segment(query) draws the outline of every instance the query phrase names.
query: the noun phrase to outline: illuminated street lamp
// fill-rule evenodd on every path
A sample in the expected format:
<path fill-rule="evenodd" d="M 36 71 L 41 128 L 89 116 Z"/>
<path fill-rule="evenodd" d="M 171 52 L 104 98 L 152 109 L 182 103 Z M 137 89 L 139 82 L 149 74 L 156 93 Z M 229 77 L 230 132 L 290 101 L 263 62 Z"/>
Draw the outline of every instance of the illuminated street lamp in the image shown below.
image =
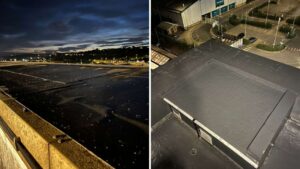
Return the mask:
<path fill-rule="evenodd" d="M 247 15 L 246 13 L 245 20 L 245 31 L 244 32 L 246 38 L 246 34 L 247 30 L 246 32 L 247 24 Z"/>
<path fill-rule="evenodd" d="M 294 17 L 292 28 L 294 29 L 295 22 L 296 18 L 296 14 Z"/>
<path fill-rule="evenodd" d="M 269 9 L 270 0 L 268 0 L 267 14 L 266 16 L 265 27 L 266 27 L 268 21 L 268 17 Z"/>
<path fill-rule="evenodd" d="M 280 25 L 281 18 L 283 18 L 283 15 L 280 16 L 282 17 L 279 17 L 277 26 L 276 31 L 275 38 L 273 44 L 273 49 L 275 47 L 276 43 L 277 36 L 279 28 L 279 23 Z"/>
<path fill-rule="evenodd" d="M 249 11 L 247 11 L 245 15 L 246 15 L 245 18 L 245 32 L 244 30 L 245 34 L 244 32 L 246 38 L 247 29 L 246 31 L 247 27 L 247 23 L 248 13 L 253 9 L 251 8 L 250 7 Z"/>

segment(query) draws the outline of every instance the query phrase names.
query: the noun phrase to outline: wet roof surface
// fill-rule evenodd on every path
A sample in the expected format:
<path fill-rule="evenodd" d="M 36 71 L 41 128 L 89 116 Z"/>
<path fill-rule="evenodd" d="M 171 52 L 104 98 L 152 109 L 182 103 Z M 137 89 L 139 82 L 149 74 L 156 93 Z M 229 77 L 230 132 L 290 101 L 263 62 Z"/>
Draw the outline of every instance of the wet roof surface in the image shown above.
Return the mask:
<path fill-rule="evenodd" d="M 211 60 L 204 65 L 191 72 L 182 82 L 179 82 L 178 86 L 168 92 L 165 97 L 170 100 L 201 123 L 207 127 L 246 155 L 251 149 L 251 143 L 261 144 L 263 140 L 257 141 L 256 138 L 260 131 L 264 131 L 263 124 L 274 116 L 273 111 L 279 108 L 278 106 L 285 94 L 286 89 L 251 75 L 218 62 L 219 61 Z M 286 106 L 278 116 L 277 118 L 282 120 L 287 117 L 293 103 L 293 100 L 290 105 Z M 251 152 L 255 154 L 253 158 L 259 161 L 262 155 L 259 153 L 265 151 L 269 142 L 265 146 L 255 152 Z M 270 134 L 269 138 L 274 136 L 274 132 L 264 133 L 264 137 Z"/>
<path fill-rule="evenodd" d="M 26 66 L 20 66 L 4 67 L 0 69 L 0 85 L 5 86 L 10 94 L 26 106 L 82 144 L 116 168 L 142 168 L 148 165 L 148 69 L 106 68 L 99 66 L 94 67 L 84 66 L 54 65 L 30 65 Z"/>
<path fill-rule="evenodd" d="M 294 121 L 289 120 L 285 125 L 283 129 L 276 140 L 274 145 L 270 151 L 269 155 L 262 166 L 261 169 L 292 169 L 299 168 L 300 146 L 300 128 L 299 123 L 295 123 Z"/>
<path fill-rule="evenodd" d="M 221 152 L 217 151 L 207 143 L 204 140 L 198 139 L 196 132 L 184 123 L 180 122 L 177 118 L 172 115 L 168 115 L 163 124 L 154 129 L 152 133 L 152 167 L 156 169 L 167 169 L 165 168 L 174 169 L 184 169 L 182 168 L 191 169 L 206 169 L 210 168 L 215 169 L 238 169 L 239 167 L 233 163 L 225 156 Z"/>
<path fill-rule="evenodd" d="M 280 132 L 277 138 L 274 143 L 274 144 L 261 168 L 264 169 L 283 169 L 281 168 L 288 169 L 299 168 L 300 146 L 300 97 L 298 96 L 292 109 L 290 117 L 284 125 L 284 127 Z"/>
<path fill-rule="evenodd" d="M 296 126 L 300 126 L 299 119 L 299 103 L 295 102 L 296 98 L 300 92 L 300 70 L 292 67 L 220 44 L 214 41 L 209 41 L 198 48 L 193 49 L 153 71 L 152 76 L 152 119 L 152 125 L 159 124 L 163 118 L 171 111 L 168 106 L 163 100 L 164 97 L 171 101 L 186 112 L 245 154 L 261 162 L 260 164 L 265 168 L 271 168 L 279 162 L 271 159 L 281 158 L 290 160 L 290 168 L 300 165 L 300 162 L 282 152 L 283 153 L 275 153 L 276 142 L 279 147 L 283 147 L 278 140 L 290 139 L 290 151 L 294 154 L 299 154 L 299 149 L 300 145 L 297 139 L 300 134 L 299 127 L 286 127 L 290 125 L 285 121 L 293 119 Z M 295 133 L 288 139 L 285 133 Z M 270 146 L 275 142 L 275 147 Z M 275 164 L 270 165 L 270 160 Z"/>

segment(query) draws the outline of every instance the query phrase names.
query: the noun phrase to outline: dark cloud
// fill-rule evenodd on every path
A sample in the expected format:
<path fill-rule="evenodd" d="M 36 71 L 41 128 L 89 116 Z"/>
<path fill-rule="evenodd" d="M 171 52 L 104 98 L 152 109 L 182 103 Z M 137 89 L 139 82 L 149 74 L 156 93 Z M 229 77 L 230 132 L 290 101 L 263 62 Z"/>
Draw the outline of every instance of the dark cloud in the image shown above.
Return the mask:
<path fill-rule="evenodd" d="M 95 43 L 100 45 L 101 47 L 105 47 L 114 45 L 123 46 L 129 46 L 134 45 L 132 46 L 143 45 L 148 44 L 148 36 L 146 35 L 137 37 L 121 38 L 113 38 L 109 40 L 103 40 L 95 42 Z"/>
<path fill-rule="evenodd" d="M 68 45 L 66 43 L 54 43 L 53 46 L 61 46 Z"/>
<path fill-rule="evenodd" d="M 88 47 L 90 45 L 88 44 L 83 44 L 85 45 L 81 45 L 69 47 L 62 47 L 57 50 L 60 52 L 73 52 L 78 50 L 82 50 Z"/>
<path fill-rule="evenodd" d="M 52 46 L 55 49 L 70 48 L 68 44 L 75 44 L 73 48 L 78 48 L 77 44 L 88 42 L 91 44 L 99 44 L 99 46 L 106 44 L 112 45 L 116 45 L 140 43 L 144 44 L 148 37 L 148 0 L 133 0 L 129 1 L 115 0 L 103 1 L 105 0 L 50 0 L 2 0 L 0 3 L 0 51 L 10 51 L 22 48 L 34 49 L 37 48 L 41 49 Z M 124 39 L 116 44 L 112 43 L 111 39 L 121 37 Z M 102 44 L 97 42 L 103 41 Z M 45 51 L 51 49 L 44 49 Z"/>
<path fill-rule="evenodd" d="M 67 25 L 62 21 L 55 21 L 50 23 L 48 28 L 50 29 L 48 30 L 52 30 L 59 33 L 65 33 L 70 31 L 70 27 Z"/>

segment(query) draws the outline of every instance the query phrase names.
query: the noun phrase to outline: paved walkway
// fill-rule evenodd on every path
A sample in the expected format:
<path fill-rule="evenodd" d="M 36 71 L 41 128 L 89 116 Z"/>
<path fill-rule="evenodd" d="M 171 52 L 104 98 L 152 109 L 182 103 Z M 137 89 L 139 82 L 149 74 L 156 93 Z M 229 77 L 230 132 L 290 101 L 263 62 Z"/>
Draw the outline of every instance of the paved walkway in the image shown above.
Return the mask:
<path fill-rule="evenodd" d="M 209 24 L 203 23 L 205 22 L 201 22 L 191 27 L 187 30 L 182 33 L 179 37 L 178 40 L 186 43 L 189 45 L 195 45 L 193 44 L 199 45 L 211 39 L 211 36 L 209 32 L 211 27 L 211 25 Z"/>
<path fill-rule="evenodd" d="M 199 45 L 207 41 L 212 38 L 210 34 L 210 28 L 211 28 L 210 24 L 207 24 L 203 22 L 201 22 L 191 27 L 180 35 L 178 39 L 179 41 L 187 43 L 189 45 L 195 45 L 193 44 Z M 268 0 L 260 0 L 258 1 L 254 1 L 248 4 L 243 5 L 232 10 L 216 18 L 214 18 L 220 22 L 220 23 L 224 23 L 228 22 L 228 18 L 233 14 L 241 15 L 245 13 L 245 11 L 248 11 L 258 5 Z"/>
<path fill-rule="evenodd" d="M 275 37 L 276 30 L 274 29 L 266 29 L 255 27 L 256 26 L 247 25 L 246 28 L 246 38 L 252 37 L 256 37 L 257 39 L 261 39 L 262 41 L 266 43 L 273 44 Z M 241 24 L 231 29 L 226 32 L 227 33 L 234 35 L 238 35 L 240 33 L 245 33 L 245 24 Z M 277 38 L 276 42 L 278 43 L 287 41 L 285 37 L 285 35 L 280 32 L 278 32 Z"/>
<path fill-rule="evenodd" d="M 264 51 L 255 47 L 252 47 L 252 48 L 248 50 L 248 52 L 256 54 L 260 56 L 286 64 L 300 69 L 300 51 L 296 51 L 290 50 L 288 48 L 283 50 L 279 52 L 272 52 Z"/>
<path fill-rule="evenodd" d="M 243 50 L 280 62 L 299 68 L 300 68 L 300 29 L 296 29 L 297 36 L 292 39 L 287 39 L 285 33 L 278 32 L 276 43 L 278 44 L 281 42 L 285 43 L 287 47 L 283 50 L 278 52 L 270 52 L 266 51 L 256 48 L 256 45 L 260 43 L 273 44 L 275 37 L 277 25 L 277 21 L 271 20 L 267 20 L 273 24 L 273 29 L 264 29 L 249 25 L 246 26 L 246 38 L 252 37 L 256 37 L 258 40 L 254 43 L 247 46 L 243 48 Z M 237 10 L 233 13 L 239 16 L 243 15 L 252 8 L 267 1 L 256 1 L 252 3 L 236 9 Z M 234 27 L 225 32 L 233 35 L 237 35 L 240 33 L 245 33 L 245 27 L 244 23 Z M 227 22 L 230 15 L 230 13 L 228 13 L 220 17 L 220 21 L 224 23 Z M 248 19 L 251 20 L 261 21 L 263 22 L 266 20 L 262 18 L 250 17 L 249 15 Z M 281 22 L 280 21 L 280 25 L 286 24 L 285 20 Z M 297 25 L 296 28 L 300 28 Z"/>

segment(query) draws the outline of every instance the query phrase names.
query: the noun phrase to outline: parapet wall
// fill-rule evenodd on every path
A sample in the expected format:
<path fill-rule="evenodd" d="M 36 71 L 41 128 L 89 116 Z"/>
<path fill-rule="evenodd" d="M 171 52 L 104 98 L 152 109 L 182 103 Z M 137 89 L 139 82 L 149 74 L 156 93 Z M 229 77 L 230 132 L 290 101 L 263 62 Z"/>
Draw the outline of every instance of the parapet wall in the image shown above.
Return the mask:
<path fill-rule="evenodd" d="M 0 116 L 3 120 L 16 136 L 20 138 L 21 142 L 42 168 L 49 169 L 75 169 L 79 168 L 82 169 L 113 169 L 110 165 L 98 157 L 74 140 L 58 129 L 37 115 L 26 108 L 15 100 L 4 93 L 0 91 Z M 13 141 L 10 140 L 11 145 L 7 144 L 8 138 L 4 138 L 0 137 L 0 168 L 2 167 L 9 166 L 13 168 L 23 168 L 17 165 L 22 165 L 19 159 L 24 159 L 20 153 L 14 152 Z M 55 137 L 65 136 L 62 141 Z M 24 164 L 30 169 L 29 165 L 23 160 Z M 5 157 L 1 156 L 5 153 Z M 21 157 L 17 157 L 18 154 Z M 1 135 L 2 130 L 0 130 Z"/>
<path fill-rule="evenodd" d="M 3 169 L 10 169 L 8 168 L 17 169 L 27 169 L 27 167 L 20 157 L 17 151 L 14 147 L 12 143 L 7 137 L 2 129 L 0 127 L 0 168 Z"/>

